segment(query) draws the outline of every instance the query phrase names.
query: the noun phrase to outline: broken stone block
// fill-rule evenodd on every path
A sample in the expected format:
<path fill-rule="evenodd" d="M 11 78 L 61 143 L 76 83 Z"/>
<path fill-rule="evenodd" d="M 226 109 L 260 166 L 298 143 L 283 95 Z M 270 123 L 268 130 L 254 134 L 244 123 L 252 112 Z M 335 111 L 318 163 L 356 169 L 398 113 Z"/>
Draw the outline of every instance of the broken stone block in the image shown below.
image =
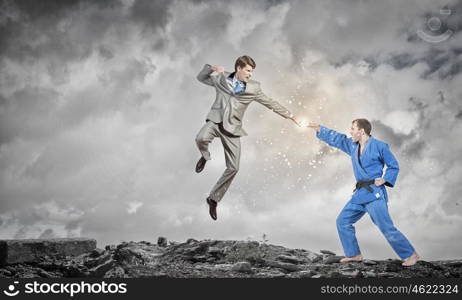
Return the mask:
<path fill-rule="evenodd" d="M 125 272 L 123 268 L 119 266 L 117 266 L 112 269 L 111 269 L 105 273 L 104 277 L 107 278 L 124 278 L 125 276 Z"/>
<path fill-rule="evenodd" d="M 275 261 L 268 260 L 267 262 L 266 260 L 266 265 L 271 266 L 269 267 L 279 268 L 289 272 L 293 272 L 300 271 L 300 267 L 299 267 L 296 265 L 291 263 L 287 263 Z"/>
<path fill-rule="evenodd" d="M 198 242 L 199 241 L 193 238 L 188 238 L 186 241 L 187 244 L 193 244 Z"/>
<path fill-rule="evenodd" d="M 372 260 L 366 259 L 365 259 L 362 261 L 364 265 L 370 265 L 368 266 L 372 265 L 376 265 L 377 263 L 377 262 Z"/>
<path fill-rule="evenodd" d="M 111 269 L 116 265 L 116 261 L 115 261 L 112 259 L 109 260 L 102 264 L 89 270 L 90 276 L 99 278 L 104 276 L 106 272 L 107 272 Z"/>
<path fill-rule="evenodd" d="M 301 278 L 311 278 L 314 274 L 314 272 L 310 270 L 303 270 L 299 272 L 300 279 Z"/>
<path fill-rule="evenodd" d="M 167 238 L 163 237 L 158 237 L 157 245 L 160 247 L 167 247 Z"/>
<path fill-rule="evenodd" d="M 319 251 L 323 254 L 330 255 L 337 255 L 335 253 L 329 250 L 321 250 Z"/>
<path fill-rule="evenodd" d="M 116 245 L 106 245 L 105 248 L 105 250 L 110 251 L 116 250 L 117 249 Z"/>
<path fill-rule="evenodd" d="M 294 256 L 284 255 L 280 255 L 276 257 L 276 261 L 277 260 L 288 263 L 297 264 L 302 264 L 303 262 L 303 260 L 299 258 Z"/>
<path fill-rule="evenodd" d="M 343 257 L 343 256 L 330 255 L 325 258 L 323 262 L 324 264 L 328 264 L 339 263 L 340 261 Z"/>
<path fill-rule="evenodd" d="M 104 255 L 105 250 L 97 248 L 95 249 L 90 253 L 90 257 L 95 258 L 101 256 L 103 253 Z"/>
<path fill-rule="evenodd" d="M 0 240 L 0 265 L 6 265 L 20 263 L 38 262 L 46 256 L 66 257 L 67 256 L 77 256 L 85 253 L 90 252 L 96 248 L 96 239 L 80 238 L 59 238 L 57 239 L 44 239 L 4 240 Z"/>
<path fill-rule="evenodd" d="M 251 268 L 251 264 L 248 262 L 237 262 L 237 263 L 233 265 L 232 270 L 237 272 L 246 273 L 250 273 L 252 272 Z"/>

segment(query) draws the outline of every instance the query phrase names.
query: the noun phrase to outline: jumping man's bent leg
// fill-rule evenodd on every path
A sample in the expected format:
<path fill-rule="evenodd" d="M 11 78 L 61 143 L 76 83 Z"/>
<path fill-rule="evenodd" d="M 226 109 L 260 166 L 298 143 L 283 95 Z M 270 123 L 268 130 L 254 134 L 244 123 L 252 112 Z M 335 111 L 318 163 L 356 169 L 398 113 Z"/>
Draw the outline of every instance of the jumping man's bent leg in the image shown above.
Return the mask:
<path fill-rule="evenodd" d="M 240 137 L 231 137 L 219 132 L 220 136 L 224 149 L 226 164 L 226 168 L 223 174 L 215 185 L 210 193 L 210 198 L 216 201 L 216 202 L 220 202 L 222 198 L 228 189 L 230 185 L 237 173 L 239 169 L 240 158 L 241 150 Z"/>
<path fill-rule="evenodd" d="M 211 121 L 207 121 L 196 136 L 196 143 L 198 148 L 202 155 L 206 160 L 210 160 L 210 152 L 208 151 L 208 147 L 210 143 L 215 138 L 219 136 L 218 125 Z"/>

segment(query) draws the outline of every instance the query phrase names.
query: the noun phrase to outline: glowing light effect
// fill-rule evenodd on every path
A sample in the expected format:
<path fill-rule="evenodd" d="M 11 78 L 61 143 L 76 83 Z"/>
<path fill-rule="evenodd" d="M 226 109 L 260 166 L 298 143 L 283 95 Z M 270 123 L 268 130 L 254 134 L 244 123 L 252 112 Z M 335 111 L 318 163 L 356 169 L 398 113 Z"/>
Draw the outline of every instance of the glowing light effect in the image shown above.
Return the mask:
<path fill-rule="evenodd" d="M 308 127 L 309 123 L 307 119 L 305 118 L 303 118 L 299 120 L 297 124 L 299 129 L 304 129 Z"/>

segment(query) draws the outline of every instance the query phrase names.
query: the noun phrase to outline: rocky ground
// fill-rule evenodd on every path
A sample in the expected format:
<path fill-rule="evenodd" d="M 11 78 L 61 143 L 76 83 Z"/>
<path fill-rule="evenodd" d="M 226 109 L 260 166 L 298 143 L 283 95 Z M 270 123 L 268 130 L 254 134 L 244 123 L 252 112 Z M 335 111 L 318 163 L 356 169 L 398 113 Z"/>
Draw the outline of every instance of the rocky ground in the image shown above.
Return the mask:
<path fill-rule="evenodd" d="M 161 237 L 156 244 L 144 241 L 138 242 L 124 242 L 118 245 L 109 245 L 102 249 L 97 248 L 88 253 L 72 257 L 54 257 L 46 256 L 34 262 L 7 265 L 0 268 L 0 278 L 26 278 L 43 277 L 48 278 L 71 277 L 124 278 L 157 277 L 188 278 L 202 278 L 206 277 L 223 278 L 280 278 L 337 278 L 341 277 L 354 278 L 391 278 L 395 277 L 408 278 L 462 278 L 462 260 L 438 261 L 420 261 L 413 267 L 402 267 L 400 260 L 393 259 L 383 260 L 365 260 L 360 263 L 338 263 L 342 257 L 328 250 L 322 250 L 318 253 L 302 249 L 289 249 L 284 247 L 253 241 L 237 241 L 201 240 L 189 239 L 184 243 L 170 242 Z"/>

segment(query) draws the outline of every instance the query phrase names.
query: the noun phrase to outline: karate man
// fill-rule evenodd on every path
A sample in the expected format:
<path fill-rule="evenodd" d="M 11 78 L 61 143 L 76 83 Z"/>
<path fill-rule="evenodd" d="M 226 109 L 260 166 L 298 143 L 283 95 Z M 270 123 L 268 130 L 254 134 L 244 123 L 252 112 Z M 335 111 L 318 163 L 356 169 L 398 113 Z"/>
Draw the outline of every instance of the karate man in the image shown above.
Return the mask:
<path fill-rule="evenodd" d="M 196 143 L 200 152 L 201 156 L 196 165 L 196 172 L 201 173 L 207 161 L 211 159 L 208 147 L 214 138 L 220 138 L 225 151 L 226 169 L 213 188 L 206 200 L 209 207 L 209 213 L 213 220 L 217 220 L 217 206 L 223 197 L 237 173 L 239 168 L 241 150 L 240 137 L 247 135 L 242 126 L 245 112 L 251 102 L 255 101 L 265 106 L 284 118 L 291 120 L 300 126 L 300 120 L 281 104 L 265 95 L 262 90 L 259 82 L 250 79 L 256 66 L 255 60 L 248 56 L 242 56 L 236 59 L 234 73 L 226 72 L 222 66 L 214 66 L 206 64 L 197 76 L 199 81 L 214 88 L 216 92 L 216 98 L 206 118 L 206 122 L 196 137 Z"/>
<path fill-rule="evenodd" d="M 339 236 L 346 256 L 341 262 L 361 261 L 363 259 L 355 234 L 354 224 L 367 212 L 370 216 L 373 222 L 380 230 L 399 257 L 404 260 L 402 266 L 413 266 L 420 258 L 406 237 L 394 226 L 388 211 L 386 186 L 394 187 L 399 170 L 398 163 L 387 144 L 371 136 L 371 123 L 365 119 L 357 119 L 352 122 L 350 139 L 345 135 L 315 123 L 311 123 L 307 126 L 314 129 L 318 138 L 328 144 L 341 150 L 351 156 L 354 174 L 357 181 L 355 191 L 350 200 L 345 206 L 337 218 L 336 223 Z M 388 168 L 383 176 L 384 164 Z"/>

